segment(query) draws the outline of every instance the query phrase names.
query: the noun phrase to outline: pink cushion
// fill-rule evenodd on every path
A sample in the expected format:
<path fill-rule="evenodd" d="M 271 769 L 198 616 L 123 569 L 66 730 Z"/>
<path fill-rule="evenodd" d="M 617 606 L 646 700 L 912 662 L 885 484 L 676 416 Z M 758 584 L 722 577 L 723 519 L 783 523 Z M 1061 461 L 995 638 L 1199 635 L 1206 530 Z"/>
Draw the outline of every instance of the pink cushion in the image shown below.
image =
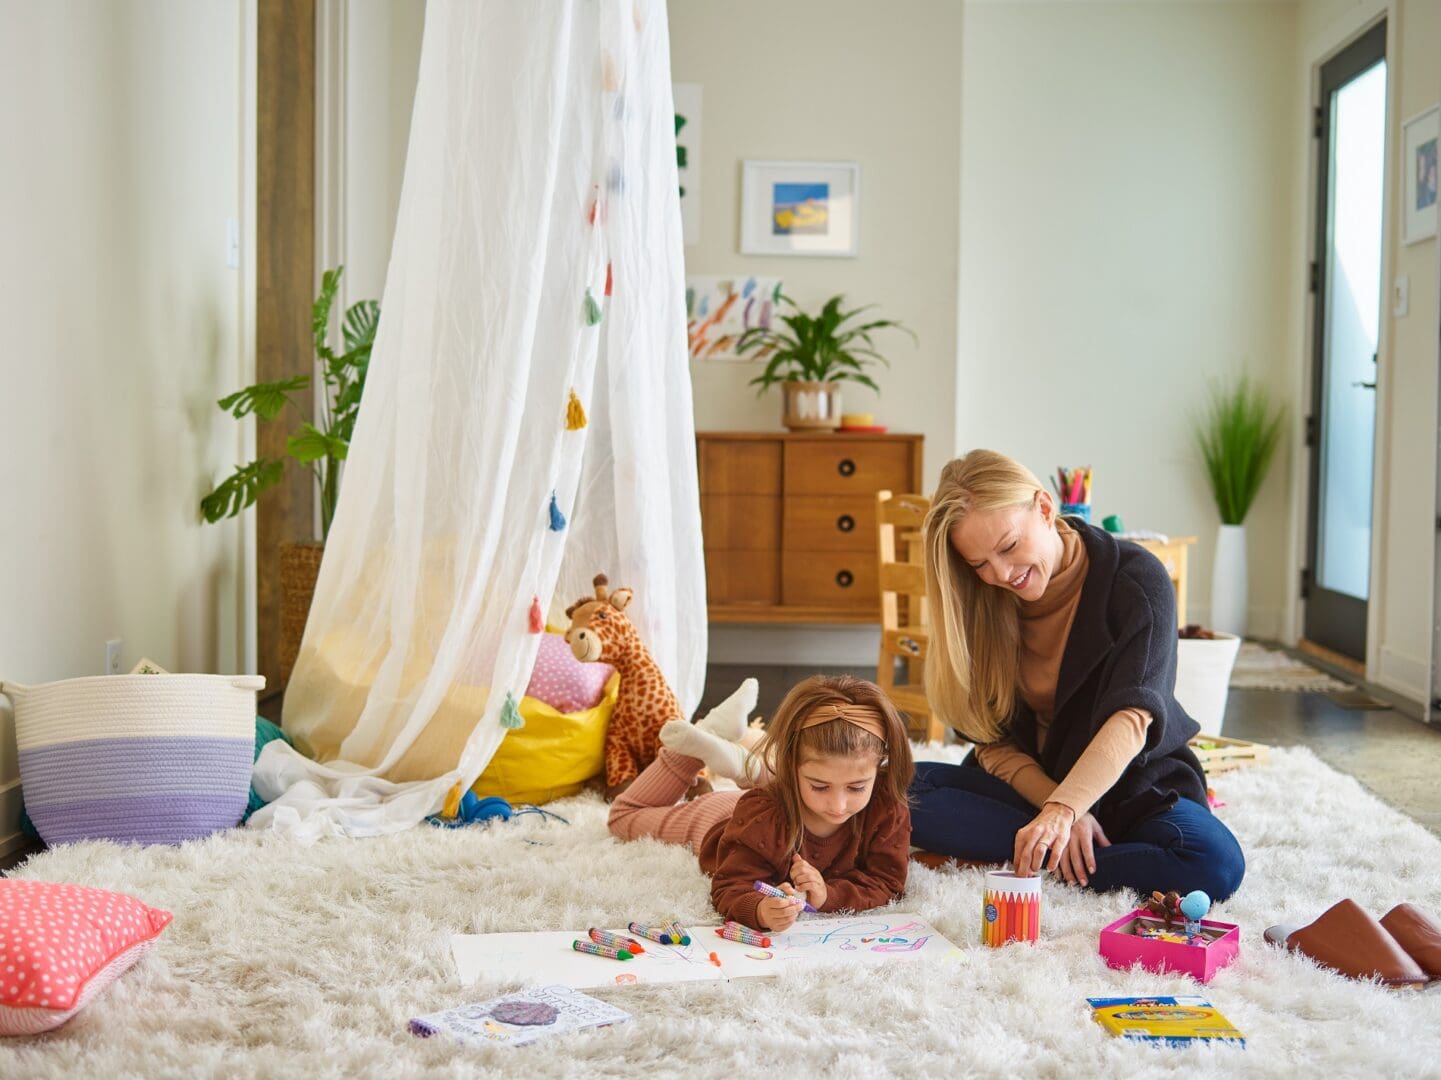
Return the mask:
<path fill-rule="evenodd" d="M 574 713 L 595 707 L 602 699 L 605 687 L 615 669 L 602 662 L 584 663 L 576 659 L 562 635 L 544 632 L 526 695 L 541 701 L 562 713 Z"/>
<path fill-rule="evenodd" d="M 0 880 L 0 1035 L 31 1035 L 62 1025 L 140 958 L 172 918 L 171 913 L 153 908 L 127 895 L 73 885 L 9 878 Z"/>

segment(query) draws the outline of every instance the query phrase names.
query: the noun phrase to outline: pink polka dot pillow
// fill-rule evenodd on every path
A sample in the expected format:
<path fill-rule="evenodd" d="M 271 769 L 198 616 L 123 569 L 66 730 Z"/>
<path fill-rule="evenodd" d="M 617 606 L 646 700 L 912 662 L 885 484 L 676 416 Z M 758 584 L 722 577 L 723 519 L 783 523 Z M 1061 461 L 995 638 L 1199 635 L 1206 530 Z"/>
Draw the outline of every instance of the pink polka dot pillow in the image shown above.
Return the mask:
<path fill-rule="evenodd" d="M 602 662 L 585 663 L 576 659 L 561 634 L 543 633 L 534 669 L 525 695 L 541 701 L 562 713 L 573 713 L 594 708 L 601 700 L 607 683 L 615 669 Z"/>
<path fill-rule="evenodd" d="M 131 896 L 80 886 L 0 877 L 0 1036 L 31 1035 L 59 1027 L 137 962 L 172 918 L 169 912 L 151 908 Z"/>

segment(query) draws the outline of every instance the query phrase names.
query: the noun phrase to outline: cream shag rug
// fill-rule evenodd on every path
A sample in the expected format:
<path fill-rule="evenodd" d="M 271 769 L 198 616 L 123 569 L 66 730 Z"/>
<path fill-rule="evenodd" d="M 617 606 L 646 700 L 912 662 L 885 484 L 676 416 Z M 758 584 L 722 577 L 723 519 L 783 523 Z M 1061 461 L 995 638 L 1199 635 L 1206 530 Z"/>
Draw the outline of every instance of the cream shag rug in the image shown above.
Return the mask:
<path fill-rule="evenodd" d="M 1242 641 L 1229 681 L 1230 688 L 1326 693 L 1349 690 L 1351 686 L 1321 670 L 1278 650 L 1269 649 L 1254 642 Z"/>
<path fill-rule="evenodd" d="M 532 817 L 456 832 L 425 828 L 386 839 L 323 842 L 307 850 L 267 834 L 235 831 L 176 848 L 78 844 L 32 858 L 18 875 L 126 891 L 174 912 L 176 920 L 141 964 L 59 1032 L 32 1042 L 0 1041 L 0 1077 L 270 1077 L 873 1076 L 1106 1077 L 1127 1080 L 1156 1076 L 1441 1076 L 1441 991 L 1397 993 L 1340 978 L 1262 944 L 1261 932 L 1272 920 L 1308 921 L 1333 901 L 1349 895 L 1377 915 L 1404 899 L 1441 914 L 1441 841 L 1302 749 L 1276 749 L 1270 766 L 1245 769 L 1217 778 L 1223 817 L 1240 836 L 1251 864 L 1242 891 L 1215 914 L 1243 926 L 1242 955 L 1205 989 L 1184 977 L 1107 969 L 1097 954 L 1097 930 L 1129 908 L 1125 898 L 1047 885 L 1041 944 L 990 950 L 977 945 L 982 872 L 914 868 L 902 909 L 919 914 L 962 947 L 952 962 L 789 972 L 778 979 L 607 990 L 600 995 L 635 1014 L 630 1024 L 512 1049 L 472 1050 L 407 1034 L 408 1017 L 497 994 L 506 986 L 459 987 L 448 950 L 450 933 L 579 928 L 668 912 L 697 925 L 713 919 L 706 883 L 689 851 L 649 841 L 622 845 L 608 837 L 601 800 L 587 795 L 551 805 L 569 825 Z M 1204 993 L 1248 1036 L 1248 1047 L 1157 1048 L 1109 1038 L 1090 1019 L 1085 997 Z"/>

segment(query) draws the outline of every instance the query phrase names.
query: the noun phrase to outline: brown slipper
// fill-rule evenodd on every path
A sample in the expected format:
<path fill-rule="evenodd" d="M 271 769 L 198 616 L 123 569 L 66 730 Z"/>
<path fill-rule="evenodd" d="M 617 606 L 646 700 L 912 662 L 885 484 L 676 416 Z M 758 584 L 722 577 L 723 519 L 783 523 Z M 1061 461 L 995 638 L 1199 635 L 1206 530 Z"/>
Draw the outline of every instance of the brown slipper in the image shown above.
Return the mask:
<path fill-rule="evenodd" d="M 1428 982 L 1428 975 L 1388 931 L 1385 927 L 1352 900 L 1346 899 L 1337 903 L 1309 925 L 1285 934 L 1283 939 L 1286 947 L 1346 976 L 1359 979 L 1377 978 L 1389 986 L 1418 986 Z M 1275 942 L 1281 928 L 1272 928 L 1265 936 Z"/>
<path fill-rule="evenodd" d="M 1412 904 L 1404 903 L 1398 905 L 1380 919 L 1380 925 L 1388 931 L 1402 949 L 1411 957 L 1430 979 L 1441 980 L 1441 923 Z"/>

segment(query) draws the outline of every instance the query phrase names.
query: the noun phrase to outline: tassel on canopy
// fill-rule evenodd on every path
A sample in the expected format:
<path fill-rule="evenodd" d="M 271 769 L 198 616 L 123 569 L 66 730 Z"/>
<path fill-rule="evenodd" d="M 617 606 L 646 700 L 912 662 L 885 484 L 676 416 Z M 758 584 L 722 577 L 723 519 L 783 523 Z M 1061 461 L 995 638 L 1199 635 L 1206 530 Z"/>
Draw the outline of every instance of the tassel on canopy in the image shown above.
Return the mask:
<path fill-rule="evenodd" d="M 587 425 L 587 416 L 581 402 L 573 388 L 570 391 L 566 414 L 566 429 L 572 431 L 582 429 Z"/>
<path fill-rule="evenodd" d="M 508 692 L 500 718 L 501 727 L 511 730 L 519 729 L 524 726 L 525 722 L 519 711 L 513 695 Z"/>
<path fill-rule="evenodd" d="M 540 634 L 545 628 L 544 618 L 537 595 L 533 600 L 529 613 L 529 632 L 533 634 Z"/>
<path fill-rule="evenodd" d="M 549 509 L 549 516 L 550 520 L 549 527 L 550 531 L 557 532 L 563 531 L 566 527 L 567 521 L 565 517 L 559 508 L 555 493 L 553 491 Z"/>

